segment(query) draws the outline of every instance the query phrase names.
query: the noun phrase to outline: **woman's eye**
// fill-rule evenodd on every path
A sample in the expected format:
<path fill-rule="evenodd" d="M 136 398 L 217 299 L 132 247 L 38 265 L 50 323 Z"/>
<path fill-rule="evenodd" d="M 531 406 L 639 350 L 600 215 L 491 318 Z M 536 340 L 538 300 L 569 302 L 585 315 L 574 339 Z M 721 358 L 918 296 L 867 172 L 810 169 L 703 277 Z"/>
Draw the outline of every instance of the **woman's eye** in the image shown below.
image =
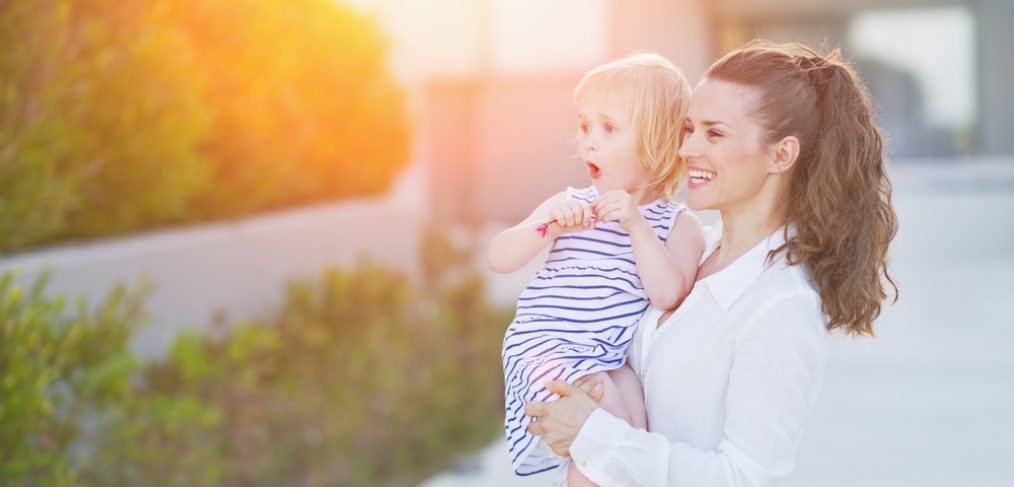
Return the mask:
<path fill-rule="evenodd" d="M 683 127 L 684 136 L 692 134 L 694 130 L 692 125 L 687 125 Z"/>
<path fill-rule="evenodd" d="M 714 130 L 712 130 L 708 132 L 708 136 L 713 138 L 722 136 L 723 135 L 719 132 Z"/>
<path fill-rule="evenodd" d="M 579 131 L 582 133 L 587 133 L 589 128 L 588 124 L 580 124 L 579 127 Z"/>
<path fill-rule="evenodd" d="M 616 129 L 614 125 L 608 123 L 606 124 L 605 124 L 604 128 L 607 133 L 611 133 L 615 131 Z"/>

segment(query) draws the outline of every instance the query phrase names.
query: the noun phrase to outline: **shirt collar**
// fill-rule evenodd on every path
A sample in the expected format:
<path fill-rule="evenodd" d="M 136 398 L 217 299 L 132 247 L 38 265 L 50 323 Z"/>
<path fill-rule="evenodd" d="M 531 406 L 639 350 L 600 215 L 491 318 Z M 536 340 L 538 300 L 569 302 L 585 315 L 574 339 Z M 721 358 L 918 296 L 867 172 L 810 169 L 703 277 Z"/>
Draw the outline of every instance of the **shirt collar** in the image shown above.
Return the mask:
<path fill-rule="evenodd" d="M 780 247 L 785 241 L 784 233 L 785 227 L 780 227 L 755 246 L 723 269 L 699 281 L 707 286 L 724 312 L 728 311 L 731 306 L 763 272 L 774 264 L 767 262 L 767 257 L 770 251 Z M 722 236 L 722 224 L 720 220 L 710 230 L 706 237 L 706 250 L 702 257 L 701 264 L 718 247 Z M 789 231 L 790 236 L 795 235 L 795 226 L 790 224 Z"/>

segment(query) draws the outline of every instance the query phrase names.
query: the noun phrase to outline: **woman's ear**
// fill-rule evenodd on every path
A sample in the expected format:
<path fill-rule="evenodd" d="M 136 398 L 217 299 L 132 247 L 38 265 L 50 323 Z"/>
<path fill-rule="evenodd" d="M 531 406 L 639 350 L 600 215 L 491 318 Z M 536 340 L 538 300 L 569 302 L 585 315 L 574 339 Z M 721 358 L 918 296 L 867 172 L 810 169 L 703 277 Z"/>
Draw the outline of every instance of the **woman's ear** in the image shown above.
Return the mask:
<path fill-rule="evenodd" d="M 769 169 L 771 173 L 783 173 L 791 169 L 798 157 L 800 147 L 798 138 L 794 136 L 787 136 L 772 145 L 772 161 Z"/>

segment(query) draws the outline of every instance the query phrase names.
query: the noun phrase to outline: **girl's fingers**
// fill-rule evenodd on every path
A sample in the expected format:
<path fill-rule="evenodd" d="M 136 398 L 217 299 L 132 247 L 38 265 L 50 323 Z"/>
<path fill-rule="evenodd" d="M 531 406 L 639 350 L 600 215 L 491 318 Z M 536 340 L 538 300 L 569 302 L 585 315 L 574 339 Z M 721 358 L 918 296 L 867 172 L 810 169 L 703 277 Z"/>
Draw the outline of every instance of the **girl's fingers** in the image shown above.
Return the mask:
<path fill-rule="evenodd" d="M 607 209 L 604 213 L 600 213 L 600 221 L 605 222 L 616 221 L 620 213 L 617 209 L 613 208 L 614 209 Z"/>
<path fill-rule="evenodd" d="M 564 220 L 560 223 L 565 227 L 569 227 L 573 225 L 574 219 L 573 209 L 569 206 L 564 206 L 562 210 L 564 216 Z"/>
<path fill-rule="evenodd" d="M 596 214 L 600 213 L 610 206 L 616 203 L 617 199 L 613 193 L 609 193 L 599 196 L 595 201 L 595 206 Z"/>
<path fill-rule="evenodd" d="M 587 228 L 591 225 L 591 221 L 593 213 L 591 206 L 583 203 L 582 208 L 583 213 L 582 220 L 583 226 Z"/>
<path fill-rule="evenodd" d="M 616 212 L 617 205 L 611 202 L 607 202 L 600 207 L 597 212 L 598 217 L 600 221 L 605 222 L 610 221 L 608 215 Z"/>

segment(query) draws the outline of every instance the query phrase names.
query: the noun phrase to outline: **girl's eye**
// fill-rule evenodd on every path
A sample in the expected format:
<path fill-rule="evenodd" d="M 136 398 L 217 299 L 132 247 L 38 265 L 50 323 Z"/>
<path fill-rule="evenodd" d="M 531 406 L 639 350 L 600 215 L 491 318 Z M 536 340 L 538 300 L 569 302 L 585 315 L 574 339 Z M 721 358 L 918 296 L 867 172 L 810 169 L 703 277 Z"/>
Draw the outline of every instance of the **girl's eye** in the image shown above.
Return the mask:
<path fill-rule="evenodd" d="M 604 128 L 607 133 L 611 133 L 615 131 L 616 130 L 615 126 L 609 123 L 606 123 L 604 127 Z"/>
<path fill-rule="evenodd" d="M 582 133 L 587 133 L 589 128 L 588 124 L 584 123 L 580 124 L 579 125 L 579 131 Z"/>
<path fill-rule="evenodd" d="M 692 125 L 687 124 L 683 128 L 684 135 L 688 135 L 692 134 L 694 130 Z"/>
<path fill-rule="evenodd" d="M 710 130 L 708 133 L 708 136 L 713 138 L 722 136 L 723 135 L 719 132 L 714 130 Z"/>

